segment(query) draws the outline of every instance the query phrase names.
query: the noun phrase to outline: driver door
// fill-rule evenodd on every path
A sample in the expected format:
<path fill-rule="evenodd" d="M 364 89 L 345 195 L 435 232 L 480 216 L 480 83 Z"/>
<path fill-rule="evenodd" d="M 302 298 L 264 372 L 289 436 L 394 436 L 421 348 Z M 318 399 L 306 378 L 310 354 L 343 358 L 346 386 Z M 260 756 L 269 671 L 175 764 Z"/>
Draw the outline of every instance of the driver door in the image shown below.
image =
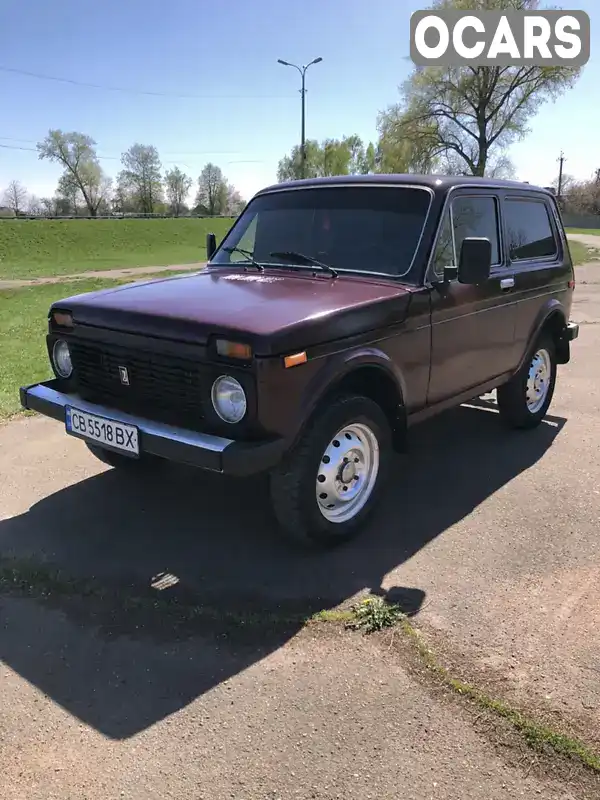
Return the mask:
<path fill-rule="evenodd" d="M 499 197 L 490 191 L 464 190 L 451 194 L 439 232 L 429 275 L 432 280 L 439 280 L 444 266 L 457 263 L 463 238 L 472 237 L 488 237 L 492 244 L 492 265 L 490 277 L 485 283 L 474 285 L 459 284 L 456 279 L 443 287 L 433 287 L 431 296 L 432 320 L 431 370 L 428 397 L 428 405 L 441 402 L 495 378 L 513 367 L 515 344 L 516 304 L 514 293 L 514 277 L 511 273 L 502 246 Z"/>

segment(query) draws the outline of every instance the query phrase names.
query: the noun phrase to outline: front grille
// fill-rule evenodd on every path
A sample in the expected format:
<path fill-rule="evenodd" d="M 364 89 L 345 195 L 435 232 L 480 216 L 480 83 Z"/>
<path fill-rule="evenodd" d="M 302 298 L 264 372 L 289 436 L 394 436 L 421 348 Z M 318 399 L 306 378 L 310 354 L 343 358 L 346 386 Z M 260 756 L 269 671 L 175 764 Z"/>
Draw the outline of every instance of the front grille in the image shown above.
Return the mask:
<path fill-rule="evenodd" d="M 207 393 L 210 379 L 201 365 L 189 360 L 109 344 L 78 341 L 70 341 L 70 348 L 77 387 L 82 396 L 89 401 L 105 404 L 123 411 L 158 421 L 194 429 L 198 428 L 203 418 L 203 395 Z M 122 367 L 126 368 L 129 380 L 129 386 L 122 382 L 120 371 Z"/>

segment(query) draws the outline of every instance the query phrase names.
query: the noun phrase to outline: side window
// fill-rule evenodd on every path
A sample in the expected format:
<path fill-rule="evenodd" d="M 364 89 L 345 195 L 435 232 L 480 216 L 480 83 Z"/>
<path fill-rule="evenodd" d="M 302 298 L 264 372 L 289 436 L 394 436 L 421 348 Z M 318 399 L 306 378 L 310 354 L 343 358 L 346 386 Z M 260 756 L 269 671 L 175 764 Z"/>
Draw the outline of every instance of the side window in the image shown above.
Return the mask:
<path fill-rule="evenodd" d="M 558 250 L 547 207 L 543 200 L 525 199 L 506 199 L 504 206 L 509 253 L 511 261 L 541 258 L 550 258 L 557 255 Z"/>
<path fill-rule="evenodd" d="M 497 202 L 494 197 L 472 196 L 470 197 L 457 197 L 452 204 L 452 212 L 456 252 L 456 258 L 458 259 L 463 239 L 469 237 L 484 237 L 490 239 L 492 250 L 492 266 L 500 263 L 499 251 L 498 216 Z"/>
<path fill-rule="evenodd" d="M 467 237 L 484 237 L 490 239 L 492 247 L 492 264 L 500 263 L 499 251 L 498 216 L 497 201 L 492 197 L 465 196 L 456 198 L 452 203 L 452 225 L 450 213 L 447 209 L 441 225 L 433 259 L 433 266 L 436 273 L 441 274 L 445 265 L 457 265 L 463 239 Z"/>
<path fill-rule="evenodd" d="M 454 251 L 454 245 L 450 220 L 450 213 L 448 208 L 445 212 L 440 228 L 435 251 L 433 258 L 433 268 L 437 274 L 442 274 L 443 270 L 445 266 L 450 266 L 455 264 Z"/>

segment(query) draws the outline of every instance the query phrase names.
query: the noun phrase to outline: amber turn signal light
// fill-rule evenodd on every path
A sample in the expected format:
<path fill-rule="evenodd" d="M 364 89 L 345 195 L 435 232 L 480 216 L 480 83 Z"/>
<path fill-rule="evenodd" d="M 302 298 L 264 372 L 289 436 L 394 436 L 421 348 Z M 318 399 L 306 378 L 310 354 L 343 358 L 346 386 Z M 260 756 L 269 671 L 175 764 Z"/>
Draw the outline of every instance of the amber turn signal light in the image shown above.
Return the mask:
<path fill-rule="evenodd" d="M 73 319 L 71 313 L 65 312 L 55 311 L 52 315 L 52 319 L 54 324 L 59 327 L 65 328 L 69 328 L 73 327 Z"/>
<path fill-rule="evenodd" d="M 307 355 L 305 351 L 292 355 L 284 357 L 284 364 L 285 368 L 289 368 L 307 362 Z"/>
<path fill-rule="evenodd" d="M 229 358 L 243 359 L 246 360 L 251 359 L 252 355 L 252 350 L 251 345 L 218 339 L 216 342 L 216 348 L 218 355 Z"/>

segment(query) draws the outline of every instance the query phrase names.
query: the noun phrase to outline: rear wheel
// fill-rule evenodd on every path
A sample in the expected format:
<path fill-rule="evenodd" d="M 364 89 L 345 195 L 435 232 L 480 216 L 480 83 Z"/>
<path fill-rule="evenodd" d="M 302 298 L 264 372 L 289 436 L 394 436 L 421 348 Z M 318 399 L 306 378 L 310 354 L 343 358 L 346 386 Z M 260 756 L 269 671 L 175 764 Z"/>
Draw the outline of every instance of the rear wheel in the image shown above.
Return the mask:
<path fill-rule="evenodd" d="M 158 468 L 164 464 L 163 460 L 157 457 L 146 454 L 138 458 L 132 458 L 108 449 L 92 444 L 86 442 L 87 449 L 100 461 L 114 468 L 132 471 L 138 471 Z"/>
<path fill-rule="evenodd" d="M 342 543 L 357 535 L 364 526 L 375 507 L 388 475 L 392 450 L 392 433 L 386 415 L 372 399 L 355 395 L 345 395 L 337 398 L 318 412 L 294 449 L 270 475 L 272 503 L 276 516 L 284 535 L 304 545 L 330 546 Z"/>
<path fill-rule="evenodd" d="M 498 388 L 497 393 L 498 406 L 501 417 L 505 423 L 514 428 L 527 429 L 535 427 L 543 420 L 551 403 L 555 386 L 557 367 L 554 341 L 550 333 L 543 333 L 540 337 L 522 368 L 508 383 Z"/>

